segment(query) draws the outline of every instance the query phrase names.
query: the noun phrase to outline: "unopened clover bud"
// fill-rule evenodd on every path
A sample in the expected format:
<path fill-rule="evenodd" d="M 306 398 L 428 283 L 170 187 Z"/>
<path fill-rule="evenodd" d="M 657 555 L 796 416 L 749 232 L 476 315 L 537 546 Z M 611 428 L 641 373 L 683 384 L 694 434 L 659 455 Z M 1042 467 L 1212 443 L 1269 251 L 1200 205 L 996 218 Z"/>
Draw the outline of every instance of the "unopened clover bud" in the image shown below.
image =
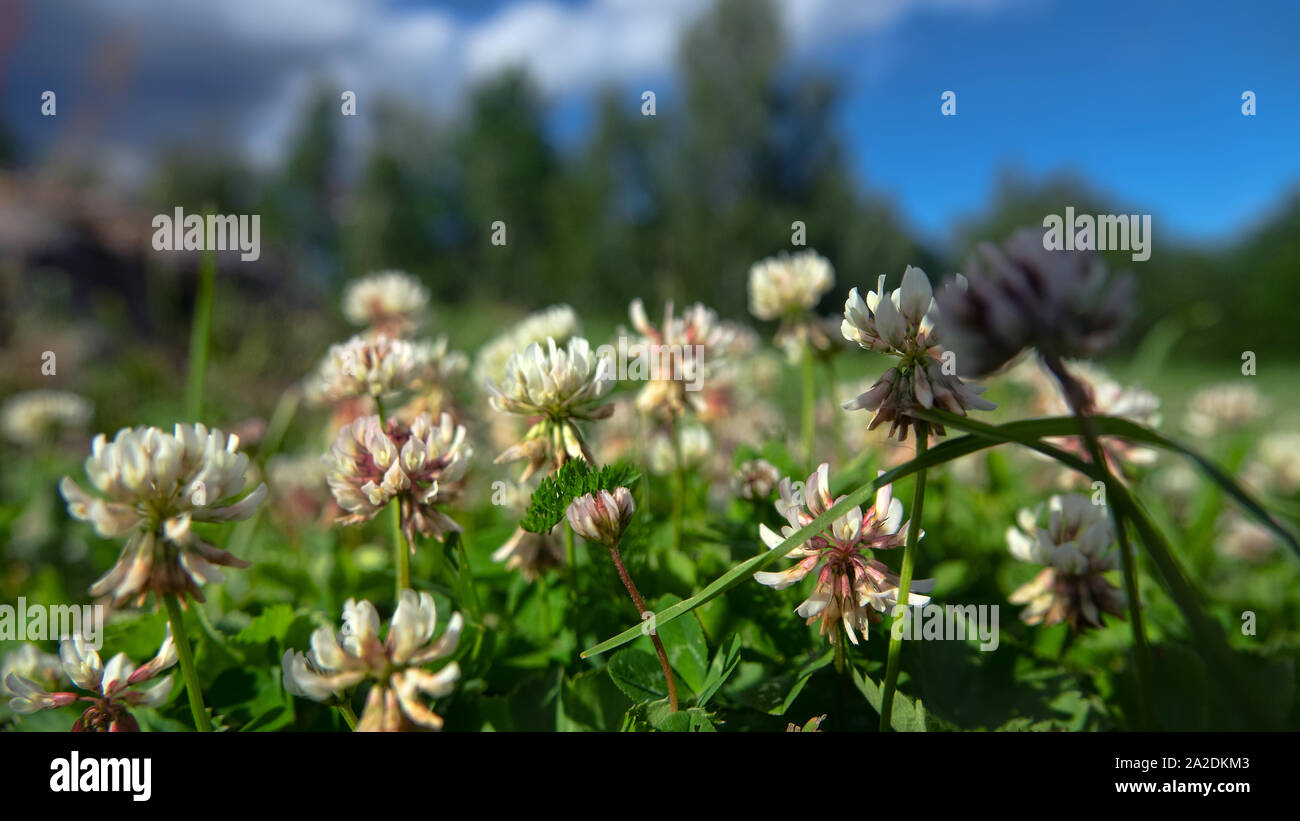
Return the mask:
<path fill-rule="evenodd" d="M 573 530 L 590 542 L 612 546 L 617 545 L 630 522 L 635 510 L 635 505 L 630 491 L 625 487 L 618 487 L 612 492 L 600 489 L 596 495 L 586 494 L 573 500 L 567 510 L 567 519 Z"/>

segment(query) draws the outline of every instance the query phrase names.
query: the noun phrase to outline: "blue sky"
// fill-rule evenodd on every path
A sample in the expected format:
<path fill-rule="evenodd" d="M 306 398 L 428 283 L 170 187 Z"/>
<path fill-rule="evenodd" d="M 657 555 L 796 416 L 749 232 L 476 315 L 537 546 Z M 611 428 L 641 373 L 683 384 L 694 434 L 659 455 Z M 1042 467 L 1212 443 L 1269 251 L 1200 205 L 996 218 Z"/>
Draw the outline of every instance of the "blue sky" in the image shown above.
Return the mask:
<path fill-rule="evenodd" d="M 1124 208 L 1153 213 L 1158 232 L 1204 242 L 1222 241 L 1263 218 L 1300 175 L 1300 4 L 1285 2 L 1066 2 L 1062 0 L 780 0 L 794 67 L 834 73 L 844 86 L 839 126 L 861 181 L 896 200 L 912 226 L 939 241 L 955 220 L 984 206 L 1000 171 L 1013 170 L 1035 179 L 1067 171 L 1085 179 Z M 551 123 L 565 145 L 581 133 L 589 95 L 603 84 L 625 87 L 633 104 L 640 88 L 662 89 L 661 106 L 673 104 L 672 67 L 677 36 L 706 8 L 708 0 L 228 0 L 215 4 L 193 0 L 16 0 L 25 14 L 17 43 L 0 57 L 0 113 L 30 146 L 58 146 L 74 117 L 52 122 L 32 115 L 41 89 L 59 88 L 61 113 L 101 104 L 89 144 L 129 166 L 145 166 L 158 145 L 219 124 L 223 133 L 257 159 L 274 160 L 313 79 L 327 73 L 365 98 L 375 90 L 394 91 L 437 111 L 453 110 L 467 85 L 510 64 L 530 68 L 553 107 Z M 101 45 L 113 40 L 130 43 L 125 85 L 110 96 L 93 85 Z M 1240 95 L 1247 88 L 1258 94 L 1258 116 L 1242 117 Z M 958 116 L 940 117 L 940 93 L 957 92 Z"/>

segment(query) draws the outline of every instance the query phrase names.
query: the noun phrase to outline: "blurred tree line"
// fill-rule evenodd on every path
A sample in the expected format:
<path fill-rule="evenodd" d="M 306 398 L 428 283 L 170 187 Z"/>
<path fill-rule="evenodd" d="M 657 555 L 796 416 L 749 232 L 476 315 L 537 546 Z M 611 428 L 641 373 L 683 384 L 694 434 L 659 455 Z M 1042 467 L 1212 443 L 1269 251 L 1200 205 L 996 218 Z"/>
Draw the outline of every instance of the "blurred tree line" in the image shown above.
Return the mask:
<path fill-rule="evenodd" d="M 284 249 L 283 276 L 316 293 L 336 290 L 344 279 L 378 268 L 404 268 L 426 280 L 440 301 L 493 300 L 530 309 L 564 300 L 583 310 L 622 314 L 631 298 L 702 300 L 729 316 L 744 314 L 746 272 L 752 261 L 790 247 L 792 221 L 806 223 L 808 244 L 835 262 L 839 285 L 822 306 L 835 312 L 849 288 L 886 272 L 894 282 L 910 262 L 938 277 L 959 269 L 978 240 L 1000 240 L 1018 225 L 1032 225 L 1072 204 L 1080 213 L 1141 213 L 1091 191 L 1085 181 L 1063 177 L 1035 183 L 1007 175 L 983 215 L 957 227 L 948 247 L 928 247 L 914 237 L 890 202 L 857 186 L 833 119 L 841 92 L 832 78 L 787 70 L 781 26 L 771 2 L 722 0 L 683 36 L 676 59 L 679 102 L 643 117 L 639 91 L 610 89 L 596 96 L 589 130 L 573 148 L 561 151 L 548 134 L 544 101 L 523 73 L 506 73 L 473 89 L 460 115 L 444 121 L 393 98 L 363 102 L 366 139 L 345 133 L 338 89 L 322 86 L 305 108 L 282 167 L 272 174 L 252 173 L 237 156 L 179 151 L 164 159 L 153 194 L 160 209 L 211 203 L 223 211 L 262 213 L 264 242 Z M 1155 225 L 1155 251 L 1149 262 L 1134 264 L 1122 253 L 1112 263 L 1137 275 L 1143 313 L 1130 344 L 1159 317 L 1174 325 L 1175 354 L 1222 353 L 1214 333 L 1229 328 L 1243 350 L 1289 349 L 1298 339 L 1289 308 L 1300 299 L 1300 196 L 1298 191 L 1261 227 L 1222 249 L 1179 247 Z M 509 242 L 502 248 L 490 243 L 491 224 L 504 220 Z"/>

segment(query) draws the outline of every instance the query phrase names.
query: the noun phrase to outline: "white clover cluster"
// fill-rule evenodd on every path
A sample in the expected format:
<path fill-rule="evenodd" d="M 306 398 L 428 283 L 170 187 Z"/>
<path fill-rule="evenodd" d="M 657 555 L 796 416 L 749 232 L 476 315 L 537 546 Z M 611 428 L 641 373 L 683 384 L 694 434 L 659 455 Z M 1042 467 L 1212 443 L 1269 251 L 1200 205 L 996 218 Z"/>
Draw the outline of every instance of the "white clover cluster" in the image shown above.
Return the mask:
<path fill-rule="evenodd" d="M 1240 429 L 1262 418 L 1270 409 L 1270 402 L 1248 379 L 1239 381 L 1217 383 L 1204 387 L 1192 395 L 1183 421 L 1184 428 L 1195 436 L 1208 437 Z"/>
<path fill-rule="evenodd" d="M 486 384 L 490 404 L 495 410 L 536 420 L 522 439 L 501 453 L 495 462 L 506 463 L 523 460 L 527 462 L 523 476 L 525 480 L 546 463 L 559 466 L 569 459 L 582 459 L 590 463 L 595 461 L 576 422 L 608 418 L 613 412 L 613 406 L 602 402 L 616 381 L 613 362 L 607 357 L 598 355 L 583 337 L 573 337 L 561 348 L 552 337 L 544 345 L 532 343 L 524 350 L 511 355 L 507 362 L 505 375 L 498 384 L 489 380 Z"/>
<path fill-rule="evenodd" d="M 392 418 L 385 429 L 376 415 L 360 417 L 342 428 L 323 460 L 326 467 L 326 481 L 340 507 L 349 514 L 339 520 L 343 524 L 354 524 L 369 520 L 396 498 L 399 505 L 403 530 L 414 552 L 414 532 L 440 539 L 448 532 L 461 530 L 460 525 L 435 507 L 454 498 L 473 454 L 463 425 L 458 425 L 450 414 L 443 413 L 436 424 L 429 414 L 420 414 L 408 426 Z"/>
<path fill-rule="evenodd" d="M 373 273 L 347 286 L 343 299 L 344 316 L 353 324 L 392 331 L 397 331 L 417 325 L 420 316 L 427 310 L 430 300 L 429 291 L 414 277 L 406 272 L 395 270 L 387 270 Z"/>
<path fill-rule="evenodd" d="M 264 483 L 237 503 L 226 503 L 245 488 L 248 456 L 238 451 L 239 437 L 200 425 L 177 424 L 172 435 L 152 426 L 121 429 L 110 443 L 103 433 L 96 436 L 84 468 L 91 483 L 104 497 L 92 496 L 65 475 L 60 488 L 73 518 L 92 523 L 97 534 L 105 538 L 128 537 L 115 566 L 91 587 L 92 595 L 109 595 L 115 606 L 135 597 L 142 602 L 150 591 L 160 596 L 168 592 L 204 600 L 198 586 L 223 579 L 215 565 L 246 567 L 247 563 L 198 539 L 191 531 L 191 522 L 235 521 L 248 518 L 267 495 Z"/>
<path fill-rule="evenodd" d="M 811 249 L 793 254 L 785 253 L 759 261 L 750 268 L 748 278 L 749 311 L 760 320 L 773 320 L 802 316 L 813 310 L 825 294 L 833 288 L 835 280 L 834 271 L 830 261 Z"/>
<path fill-rule="evenodd" d="M 372 335 L 357 335 L 343 343 L 332 345 L 307 386 L 307 397 L 314 402 L 333 402 L 361 396 L 384 397 L 421 385 L 438 352 L 435 346 L 415 343 L 381 333 Z"/>
<path fill-rule="evenodd" d="M 765 459 L 759 458 L 745 461 L 737 467 L 731 478 L 731 487 L 734 495 L 747 500 L 768 500 L 782 478 L 777 468 Z"/>
<path fill-rule="evenodd" d="M 917 427 L 922 423 L 912 414 L 918 409 L 938 408 L 962 416 L 970 409 L 991 410 L 996 406 L 980 396 L 985 388 L 963 382 L 957 375 L 957 362 L 940 360 L 942 353 L 936 322 L 938 311 L 928 278 L 920 268 L 907 266 L 900 287 L 892 293 L 886 290 L 884 274 L 879 277 L 877 289 L 862 297 L 854 287 L 846 300 L 841 330 L 844 337 L 867 350 L 890 354 L 899 358 L 898 365 L 891 368 L 865 392 L 842 405 L 847 410 L 866 409 L 874 412 L 868 431 L 886 422 L 891 423 L 890 435 L 898 434 L 900 441 L 906 439 L 909 427 Z M 938 435 L 946 433 L 941 425 L 933 425 Z"/>
<path fill-rule="evenodd" d="M 403 589 L 386 637 L 381 641 L 379 613 L 369 601 L 348 599 L 343 608 L 343 629 L 336 633 L 331 627 L 320 627 L 310 636 L 311 650 L 306 654 L 287 649 L 282 659 L 283 679 L 286 692 L 321 702 L 333 701 L 366 680 L 373 682 L 356 730 L 361 732 L 394 731 L 422 728 L 440 730 L 444 720 L 430 709 L 423 697 L 441 698 L 451 693 L 461 671 L 454 660 L 433 673 L 424 667 L 453 653 L 464 625 L 460 613 L 453 614 L 444 633 L 435 640 L 438 613 L 431 594 Z"/>
<path fill-rule="evenodd" d="M 178 655 L 169 624 L 162 643 L 155 657 L 138 669 L 124 653 L 119 653 L 104 664 L 96 650 L 80 635 L 62 639 L 60 647 L 62 671 L 76 688 L 90 694 L 85 696 L 74 692 L 50 692 L 29 678 L 13 673 L 6 674 L 5 686 L 14 696 L 9 703 L 14 712 L 24 714 L 62 707 L 79 700 L 90 702 L 90 706 L 72 727 L 73 731 L 134 731 L 140 728 L 128 708 L 161 706 L 166 700 L 173 686 L 170 675 L 143 689 L 134 686 L 154 679 L 177 663 Z"/>
<path fill-rule="evenodd" d="M 16 394 L 6 399 L 0 409 L 0 429 L 8 439 L 16 444 L 30 446 L 39 444 L 56 431 L 83 428 L 91 418 L 93 407 L 90 401 L 72 392 L 51 390 L 34 390 Z"/>
<path fill-rule="evenodd" d="M 581 334 L 581 325 L 575 311 L 569 305 L 559 304 L 528 315 L 505 332 L 492 339 L 480 349 L 475 362 L 475 373 L 478 383 L 499 382 L 505 378 L 507 363 L 513 354 L 524 350 L 534 343 L 545 345 L 548 339 L 554 339 L 557 345 L 564 345 L 570 338 Z"/>
<path fill-rule="evenodd" d="M 1012 603 L 1029 605 L 1020 618 L 1028 624 L 1054 624 L 1067 621 L 1074 630 L 1102 626 L 1101 613 L 1106 612 L 1122 617 L 1125 611 L 1126 597 L 1103 574 L 1117 567 L 1117 552 L 1113 550 L 1115 534 L 1106 506 L 1094 504 L 1090 496 L 1082 494 L 1054 495 L 1049 499 L 1047 527 L 1039 526 L 1041 507 L 1021 510 L 1017 517 L 1017 527 L 1007 528 L 1006 537 L 1010 554 L 1021 561 L 1046 566 L 1033 580 L 1017 589 L 1008 598 Z"/>

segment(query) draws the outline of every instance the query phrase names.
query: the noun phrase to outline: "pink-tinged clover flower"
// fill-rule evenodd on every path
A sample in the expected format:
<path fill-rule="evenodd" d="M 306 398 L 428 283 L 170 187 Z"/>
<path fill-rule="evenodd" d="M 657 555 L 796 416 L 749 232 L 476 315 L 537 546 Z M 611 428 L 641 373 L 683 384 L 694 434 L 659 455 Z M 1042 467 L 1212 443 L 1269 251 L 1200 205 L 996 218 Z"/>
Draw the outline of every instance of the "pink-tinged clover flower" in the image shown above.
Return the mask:
<path fill-rule="evenodd" d="M 810 624 L 820 620 L 820 632 L 836 644 L 837 622 L 841 622 L 851 643 L 858 644 L 857 632 L 865 634 L 869 623 L 881 621 L 881 614 L 898 603 L 900 578 L 872 555 L 872 551 L 901 547 L 906 543 L 908 524 L 903 522 L 903 504 L 893 497 L 890 484 L 879 488 L 874 505 L 865 511 L 856 506 L 831 522 L 826 529 L 788 551 L 785 557 L 798 560 L 784 571 L 754 573 L 755 581 L 782 590 L 812 574 L 817 580 L 812 593 L 795 611 Z M 789 522 L 778 535 L 765 525 L 760 525 L 759 535 L 770 550 L 779 547 L 785 540 L 810 523 L 844 497 L 832 498 L 829 489 L 828 465 L 824 462 L 808 479 L 802 491 L 797 493 L 788 477 L 781 480 L 776 509 Z M 922 580 L 911 583 L 908 606 L 923 606 L 931 600 L 924 594 L 933 589 L 934 580 Z"/>
<path fill-rule="evenodd" d="M 386 429 L 381 427 L 378 415 L 361 417 L 340 431 L 328 454 L 322 457 L 327 468 L 326 481 L 338 504 L 348 514 L 338 521 L 346 526 L 369 520 L 395 499 L 400 506 L 401 526 L 413 553 L 415 532 L 441 540 L 447 532 L 461 530 L 460 526 L 436 506 L 451 502 L 456 497 L 473 452 L 466 438 L 466 429 L 445 412 L 436 424 L 428 414 L 420 414 L 408 426 L 395 418 L 389 419 Z"/>
<path fill-rule="evenodd" d="M 573 499 L 566 511 L 567 520 L 574 531 L 588 541 L 612 547 L 616 546 L 629 525 L 635 512 L 635 504 L 629 488 L 619 487 L 612 492 L 603 489 L 594 494 L 589 493 Z"/>
<path fill-rule="evenodd" d="M 1010 553 L 1019 560 L 1047 566 L 1033 579 L 1009 595 L 1009 602 L 1029 605 L 1021 614 L 1021 620 L 1031 625 L 1067 622 L 1074 631 L 1103 626 L 1101 616 L 1103 612 L 1124 618 L 1126 600 L 1123 593 L 1103 575 L 1116 568 L 1115 533 L 1105 506 L 1093 504 L 1089 496 L 1083 494 L 1053 495 L 1048 504 L 1047 527 L 1038 526 L 1041 508 L 1021 510 L 1017 517 L 1018 527 L 1007 528 L 1006 537 Z"/>
<path fill-rule="evenodd" d="M 889 435 L 906 441 L 909 428 L 919 428 L 924 423 L 913 415 L 917 410 L 938 408 L 964 417 L 968 409 L 991 410 L 996 406 L 980 396 L 985 388 L 963 382 L 957 375 L 958 363 L 950 357 L 944 362 L 936 324 L 938 312 L 928 278 L 921 269 L 908 265 L 899 289 L 889 293 L 884 286 L 885 276 L 879 277 L 878 290 L 869 292 L 864 299 L 854 287 L 846 301 L 841 329 L 843 336 L 867 350 L 898 356 L 899 363 L 892 367 L 864 393 L 842 405 L 847 410 L 865 409 L 875 412 L 867 430 L 872 430 L 886 422 L 890 423 Z M 945 435 L 941 425 L 931 425 L 936 434 Z"/>
<path fill-rule="evenodd" d="M 6 675 L 5 686 L 14 696 L 9 703 L 14 712 L 24 714 L 63 707 L 78 701 L 89 702 L 89 706 L 71 728 L 73 732 L 112 732 L 139 731 L 139 725 L 128 709 L 142 707 L 156 707 L 164 704 L 171 690 L 173 678 L 169 675 L 146 687 L 135 686 L 154 679 L 177 662 L 178 656 L 169 625 L 156 656 L 138 669 L 124 653 L 119 653 L 104 664 L 96 650 L 81 636 L 65 638 L 60 647 L 62 670 L 76 688 L 91 695 L 80 695 L 75 692 L 49 692 L 28 678 L 12 673 Z"/>
<path fill-rule="evenodd" d="M 717 313 L 698 302 L 683 310 L 681 317 L 675 316 L 673 302 L 666 303 L 663 322 L 657 326 L 650 322 L 642 300 L 636 299 L 630 305 L 629 314 L 632 325 L 638 336 L 629 348 L 629 354 L 648 359 L 650 366 L 649 379 L 638 395 L 635 405 L 639 411 L 662 421 L 673 421 L 690 410 L 701 413 L 707 410 L 703 387 L 727 362 L 738 335 L 737 326 L 719 321 Z"/>
<path fill-rule="evenodd" d="M 311 636 L 311 650 L 306 654 L 287 649 L 282 659 L 283 679 L 286 692 L 320 702 L 335 700 L 364 681 L 373 682 L 356 730 L 362 732 L 441 729 L 445 721 L 425 703 L 424 697 L 441 698 L 451 693 L 461 671 L 454 660 L 435 672 L 424 668 L 450 655 L 457 646 L 464 622 L 459 613 L 453 613 L 446 630 L 436 641 L 437 611 L 431 594 L 403 590 L 386 637 L 381 640 L 379 614 L 370 601 L 349 599 L 344 605 L 342 630 L 336 633 L 331 627 L 319 627 Z"/>

